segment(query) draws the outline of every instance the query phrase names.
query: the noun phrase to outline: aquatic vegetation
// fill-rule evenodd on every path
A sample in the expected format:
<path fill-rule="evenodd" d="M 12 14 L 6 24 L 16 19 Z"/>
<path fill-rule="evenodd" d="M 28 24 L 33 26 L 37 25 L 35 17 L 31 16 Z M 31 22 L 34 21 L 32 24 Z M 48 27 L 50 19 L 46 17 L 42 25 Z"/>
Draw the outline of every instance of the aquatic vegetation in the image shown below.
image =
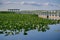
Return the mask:
<path fill-rule="evenodd" d="M 27 35 L 27 31 L 34 30 L 34 29 L 38 29 L 38 31 L 42 31 L 42 32 L 45 32 L 46 30 L 49 30 L 49 27 L 48 26 L 49 24 L 54 24 L 59 22 L 59 20 L 58 21 L 56 20 L 43 19 L 43 18 L 40 18 L 37 15 L 34 14 L 16 14 L 16 13 L 10 13 L 8 12 L 8 13 L 6 13 L 4 12 L 4 13 L 0 13 L 0 35 L 1 33 L 5 33 L 6 35 L 5 36 L 12 34 L 12 35 L 17 34 L 23 31 L 22 30 L 24 30 L 24 35 Z M 5 13 L 5 14 L 4 14 Z"/>

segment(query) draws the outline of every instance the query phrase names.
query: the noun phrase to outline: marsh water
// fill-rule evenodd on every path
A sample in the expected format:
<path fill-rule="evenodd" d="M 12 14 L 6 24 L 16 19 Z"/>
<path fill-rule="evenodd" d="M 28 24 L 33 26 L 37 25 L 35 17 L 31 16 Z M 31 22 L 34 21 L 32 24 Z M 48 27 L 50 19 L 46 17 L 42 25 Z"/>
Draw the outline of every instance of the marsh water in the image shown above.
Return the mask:
<path fill-rule="evenodd" d="M 48 27 L 43 27 L 41 28 L 39 27 L 27 29 L 23 28 L 25 29 L 18 29 L 17 31 L 17 29 L 13 31 L 12 30 L 8 30 L 8 29 L 3 31 L 3 30 L 4 29 L 0 30 L 0 40 L 60 40 L 60 24 L 54 24 L 52 25 L 48 25 Z"/>

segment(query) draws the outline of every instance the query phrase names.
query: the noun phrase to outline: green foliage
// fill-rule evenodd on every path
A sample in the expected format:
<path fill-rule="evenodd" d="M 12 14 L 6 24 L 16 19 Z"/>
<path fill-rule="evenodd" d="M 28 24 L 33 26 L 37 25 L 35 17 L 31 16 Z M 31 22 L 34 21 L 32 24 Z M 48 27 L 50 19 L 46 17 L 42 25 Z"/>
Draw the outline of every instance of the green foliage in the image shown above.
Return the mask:
<path fill-rule="evenodd" d="M 38 31 L 46 32 L 44 31 L 49 30 L 48 24 L 54 24 L 58 22 L 59 21 L 53 20 L 52 20 L 40 18 L 35 14 L 13 14 L 8 12 L 8 13 L 3 12 L 3 13 L 0 14 L 0 30 L 3 30 L 8 36 L 9 34 L 9 33 L 13 34 L 14 31 L 17 35 L 23 28 L 24 30 L 24 34 L 27 35 L 27 31 L 31 30 L 38 29 Z M 9 30 L 10 32 L 8 32 L 6 31 Z M 1 33 L 3 33 L 2 31 Z M 3 14 L 4 13 L 6 14 Z"/>

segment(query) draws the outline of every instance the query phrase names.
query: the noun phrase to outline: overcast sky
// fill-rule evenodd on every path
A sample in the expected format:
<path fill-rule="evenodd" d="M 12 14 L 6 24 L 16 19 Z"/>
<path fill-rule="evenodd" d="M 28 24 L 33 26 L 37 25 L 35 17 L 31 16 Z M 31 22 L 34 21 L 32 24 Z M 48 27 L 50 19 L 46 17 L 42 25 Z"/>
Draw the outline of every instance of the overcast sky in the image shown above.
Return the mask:
<path fill-rule="evenodd" d="M 10 9 L 15 9 L 28 10 L 60 10 L 60 0 L 0 0 L 0 10 L 6 10 L 12 8 Z"/>

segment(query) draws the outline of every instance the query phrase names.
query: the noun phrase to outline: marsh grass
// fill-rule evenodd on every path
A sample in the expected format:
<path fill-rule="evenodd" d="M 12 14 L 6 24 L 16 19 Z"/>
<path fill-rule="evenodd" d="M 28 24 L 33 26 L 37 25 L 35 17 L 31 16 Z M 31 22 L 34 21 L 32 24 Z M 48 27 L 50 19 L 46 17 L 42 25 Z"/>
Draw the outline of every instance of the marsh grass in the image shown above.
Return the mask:
<path fill-rule="evenodd" d="M 9 30 L 10 32 L 10 33 L 15 34 L 12 32 L 16 31 L 14 32 L 18 34 L 23 28 L 24 30 L 24 34 L 27 35 L 26 31 L 37 29 L 39 30 L 37 31 L 43 31 L 43 32 L 47 30 L 49 30 L 49 29 L 48 25 L 51 24 L 55 24 L 59 22 L 60 22 L 60 21 L 54 20 L 52 20 L 40 18 L 36 15 L 34 14 L 21 14 L 6 12 L 8 13 L 3 12 L 3 14 L 1 11 L 0 16 L 0 30 L 2 30 L 7 34 L 9 34 L 9 32 L 6 31 Z"/>

